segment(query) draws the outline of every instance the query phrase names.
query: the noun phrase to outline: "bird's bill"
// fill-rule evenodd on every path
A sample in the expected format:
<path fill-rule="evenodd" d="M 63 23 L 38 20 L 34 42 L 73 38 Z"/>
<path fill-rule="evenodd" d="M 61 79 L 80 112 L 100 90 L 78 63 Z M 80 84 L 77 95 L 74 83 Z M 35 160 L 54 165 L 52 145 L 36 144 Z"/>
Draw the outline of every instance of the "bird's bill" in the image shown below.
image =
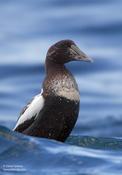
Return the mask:
<path fill-rule="evenodd" d="M 74 56 L 74 60 L 80 61 L 93 62 L 92 58 L 91 58 L 88 56 L 83 52 L 75 45 L 71 45 L 71 46 L 70 50 L 73 56 Z"/>

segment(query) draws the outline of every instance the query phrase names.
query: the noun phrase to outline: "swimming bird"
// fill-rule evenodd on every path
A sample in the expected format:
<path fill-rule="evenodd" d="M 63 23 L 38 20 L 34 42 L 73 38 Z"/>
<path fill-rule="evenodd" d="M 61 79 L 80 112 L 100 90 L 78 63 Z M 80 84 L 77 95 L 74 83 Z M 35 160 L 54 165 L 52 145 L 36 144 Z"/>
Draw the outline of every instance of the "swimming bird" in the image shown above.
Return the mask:
<path fill-rule="evenodd" d="M 15 127 L 13 130 L 27 135 L 52 139 L 64 142 L 71 132 L 75 124 L 78 117 L 79 110 L 80 96 L 77 84 L 73 76 L 69 70 L 65 67 L 65 63 L 72 61 L 85 61 L 92 62 L 91 58 L 87 56 L 84 52 L 81 51 L 75 43 L 71 40 L 61 40 L 50 47 L 47 53 L 46 58 L 45 65 L 46 71 L 46 75 L 42 85 L 43 88 L 40 94 L 36 95 L 30 103 L 28 103 L 21 113 L 18 119 Z"/>

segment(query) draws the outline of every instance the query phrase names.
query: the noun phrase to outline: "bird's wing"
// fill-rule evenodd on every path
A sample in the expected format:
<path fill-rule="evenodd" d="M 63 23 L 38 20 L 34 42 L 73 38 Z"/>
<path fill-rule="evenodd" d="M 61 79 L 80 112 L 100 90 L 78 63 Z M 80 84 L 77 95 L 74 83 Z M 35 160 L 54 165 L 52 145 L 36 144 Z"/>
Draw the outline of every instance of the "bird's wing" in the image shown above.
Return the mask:
<path fill-rule="evenodd" d="M 23 109 L 17 122 L 16 125 L 13 130 L 15 131 L 22 132 L 26 129 L 33 123 L 36 118 L 36 117 L 43 108 L 44 104 L 44 98 L 41 92 L 39 95 L 35 96 L 31 102 L 29 102 L 27 106 Z"/>

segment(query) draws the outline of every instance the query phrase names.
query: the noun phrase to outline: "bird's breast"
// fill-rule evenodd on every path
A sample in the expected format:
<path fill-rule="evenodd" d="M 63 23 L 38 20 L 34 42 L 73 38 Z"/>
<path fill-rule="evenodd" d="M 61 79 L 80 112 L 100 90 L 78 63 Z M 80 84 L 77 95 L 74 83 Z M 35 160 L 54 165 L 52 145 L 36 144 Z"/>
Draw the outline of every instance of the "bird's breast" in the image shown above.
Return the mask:
<path fill-rule="evenodd" d="M 56 95 L 63 97 L 72 101 L 79 101 L 80 100 L 80 96 L 78 91 L 77 90 L 73 88 L 72 89 L 70 88 L 65 87 L 67 86 L 62 86 L 62 88 L 57 90 L 56 93 Z"/>
<path fill-rule="evenodd" d="M 53 95 L 58 96 L 63 97 L 72 101 L 78 101 L 80 100 L 80 96 L 77 84 L 75 80 L 73 79 L 75 78 L 65 76 L 61 77 L 62 78 L 58 77 L 52 78 L 50 82 L 46 84 L 46 91 L 50 94 L 55 94 Z"/>

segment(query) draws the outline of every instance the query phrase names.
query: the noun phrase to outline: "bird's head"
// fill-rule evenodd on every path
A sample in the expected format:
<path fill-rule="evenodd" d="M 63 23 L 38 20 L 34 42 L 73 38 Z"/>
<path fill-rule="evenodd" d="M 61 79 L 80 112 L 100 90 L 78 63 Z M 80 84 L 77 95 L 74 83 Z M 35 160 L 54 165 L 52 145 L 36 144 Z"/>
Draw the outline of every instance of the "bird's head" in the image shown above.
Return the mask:
<path fill-rule="evenodd" d="M 71 61 L 83 61 L 92 62 L 92 59 L 79 49 L 77 45 L 71 40 L 61 40 L 50 47 L 47 53 L 47 59 L 55 63 L 60 64 L 64 64 Z"/>

